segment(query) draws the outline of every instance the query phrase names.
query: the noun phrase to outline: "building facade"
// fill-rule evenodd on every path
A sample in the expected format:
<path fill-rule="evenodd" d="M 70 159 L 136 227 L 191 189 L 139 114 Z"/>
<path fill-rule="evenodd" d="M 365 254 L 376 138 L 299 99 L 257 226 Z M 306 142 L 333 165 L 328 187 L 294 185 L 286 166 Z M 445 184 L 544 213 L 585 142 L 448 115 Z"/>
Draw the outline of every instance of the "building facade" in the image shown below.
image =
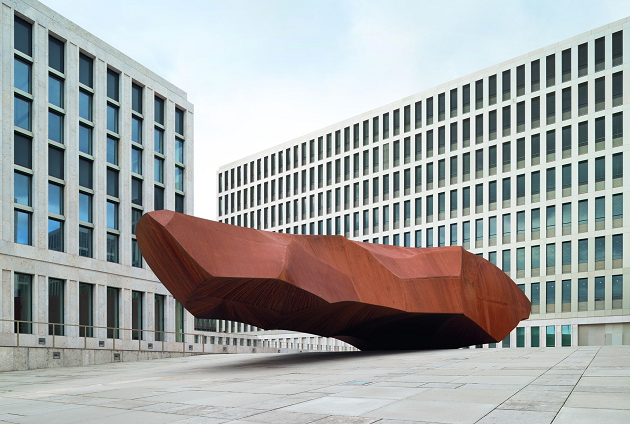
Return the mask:
<path fill-rule="evenodd" d="M 623 255 L 629 234 L 624 211 L 630 209 L 630 193 L 623 183 L 625 165 L 630 163 L 628 146 L 623 137 L 629 112 L 624 87 L 629 87 L 630 19 L 623 19 L 370 111 L 221 167 L 218 173 L 218 220 L 229 224 L 293 234 L 341 235 L 358 241 L 413 247 L 460 245 L 501 267 L 532 301 L 532 313 L 501 343 L 476 347 L 504 347 L 630 344 L 630 308 L 629 255 Z"/>
<path fill-rule="evenodd" d="M 2 271 L 0 302 L 0 346 L 14 346 L 18 332 L 20 346 L 50 346 L 53 334 L 57 347 L 118 348 L 146 348 L 149 342 L 182 342 L 183 335 L 158 332 L 193 332 L 194 319 L 176 302 L 143 261 L 134 235 L 136 222 L 147 211 L 165 208 L 188 214 L 193 212 L 193 108 L 185 92 L 37 1 L 3 0 L 0 20 L 2 107 L 0 210 L 0 267 Z"/>

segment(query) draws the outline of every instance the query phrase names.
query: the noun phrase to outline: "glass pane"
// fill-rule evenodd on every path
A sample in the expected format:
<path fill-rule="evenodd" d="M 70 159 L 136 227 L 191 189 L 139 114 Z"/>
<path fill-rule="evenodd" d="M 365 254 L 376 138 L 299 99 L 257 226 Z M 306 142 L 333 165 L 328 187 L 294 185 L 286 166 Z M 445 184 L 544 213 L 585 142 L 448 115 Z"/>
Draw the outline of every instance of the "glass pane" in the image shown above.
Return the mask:
<path fill-rule="evenodd" d="M 14 48 L 19 51 L 29 56 L 32 56 L 32 24 L 16 16 L 14 20 Z"/>
<path fill-rule="evenodd" d="M 154 108 L 154 118 L 156 122 L 163 125 L 164 123 L 164 100 L 157 97 L 155 97 Z"/>
<path fill-rule="evenodd" d="M 14 320 L 32 321 L 32 277 L 29 275 L 15 273 L 14 292 L 14 297 L 13 301 L 14 305 Z M 31 323 L 16 323 L 14 331 L 22 333 L 31 333 Z"/>
<path fill-rule="evenodd" d="M 139 86 L 135 84 L 132 84 L 132 109 L 137 112 L 141 114 L 142 114 L 142 87 Z"/>
<path fill-rule="evenodd" d="M 107 327 L 109 327 L 107 330 L 107 338 L 118 338 L 119 336 L 119 289 L 111 287 L 107 287 Z"/>
<path fill-rule="evenodd" d="M 176 139 L 175 146 L 175 160 L 180 163 L 184 163 L 184 141 L 182 140 Z"/>
<path fill-rule="evenodd" d="M 15 210 L 14 219 L 14 238 L 15 242 L 20 244 L 31 245 L 31 214 L 26 212 Z"/>
<path fill-rule="evenodd" d="M 132 208 L 132 215 L 131 213 L 132 221 L 132 234 L 136 234 L 136 227 L 137 223 L 141 217 L 142 215 L 142 211 L 134 208 Z"/>
<path fill-rule="evenodd" d="M 52 219 L 48 219 L 48 249 L 58 251 L 63 251 L 63 222 Z"/>
<path fill-rule="evenodd" d="M 64 179 L 64 151 L 50 146 L 48 150 L 49 151 L 48 158 L 49 171 L 49 175 L 60 179 Z"/>
<path fill-rule="evenodd" d="M 108 104 L 107 107 L 107 129 L 115 133 L 119 132 L 118 131 L 118 110 L 117 108 L 113 106 Z"/>
<path fill-rule="evenodd" d="M 156 186 L 154 189 L 154 210 L 160 210 L 164 209 L 164 189 Z"/>
<path fill-rule="evenodd" d="M 112 137 L 107 137 L 107 162 L 116 165 L 118 164 L 118 140 Z"/>
<path fill-rule="evenodd" d="M 48 138 L 53 141 L 55 141 L 59 143 L 63 143 L 63 116 L 49 111 L 48 116 Z"/>
<path fill-rule="evenodd" d="M 175 196 L 175 211 L 179 213 L 184 213 L 184 196 L 177 194 Z"/>
<path fill-rule="evenodd" d="M 86 193 L 80 192 L 79 195 L 79 219 L 84 222 L 92 223 L 92 196 Z"/>
<path fill-rule="evenodd" d="M 107 168 L 107 195 L 114 197 L 119 197 L 118 171 Z"/>
<path fill-rule="evenodd" d="M 57 184 L 49 183 L 48 188 L 48 212 L 60 215 L 63 215 L 63 187 Z"/>
<path fill-rule="evenodd" d="M 89 326 L 93 325 L 93 292 L 91 284 L 83 283 L 79 283 L 79 324 L 83 326 Z M 79 337 L 93 337 L 93 328 L 79 327 Z"/>
<path fill-rule="evenodd" d="M 132 266 L 137 267 L 142 267 L 142 258 L 137 241 L 138 240 L 132 239 Z"/>
<path fill-rule="evenodd" d="M 31 139 L 22 135 L 15 133 L 14 136 L 14 163 L 29 169 L 32 168 L 32 143 Z"/>
<path fill-rule="evenodd" d="M 30 101 L 25 100 L 20 97 L 16 96 L 14 99 L 14 125 L 29 131 L 31 130 L 31 105 Z"/>
<path fill-rule="evenodd" d="M 133 141 L 139 144 L 142 144 L 142 120 L 139 119 L 135 117 L 132 117 L 132 137 L 131 135 L 132 141 Z"/>
<path fill-rule="evenodd" d="M 79 226 L 79 255 L 86 257 L 92 257 L 92 229 L 90 228 Z"/>
<path fill-rule="evenodd" d="M 49 103 L 58 107 L 63 108 L 63 81 L 53 76 L 49 76 L 48 99 Z"/>
<path fill-rule="evenodd" d="M 154 150 L 158 153 L 164 154 L 163 153 L 163 142 L 164 132 L 161 130 L 155 127 L 154 132 Z"/>
<path fill-rule="evenodd" d="M 183 135 L 184 117 L 184 112 L 176 107 L 175 112 L 175 132 L 179 134 Z M 375 118 L 376 120 L 379 118 Z"/>
<path fill-rule="evenodd" d="M 139 205 L 142 205 L 142 181 L 138 179 L 134 178 L 132 178 L 132 203 Z"/>
<path fill-rule="evenodd" d="M 79 185 L 88 188 L 93 189 L 93 174 L 92 169 L 93 165 L 92 161 L 87 159 L 81 158 L 79 160 Z"/>
<path fill-rule="evenodd" d="M 31 71 L 31 65 L 19 59 L 15 58 L 14 61 L 14 87 L 25 92 L 31 93 L 32 88 L 31 83 L 32 78 Z"/>
<path fill-rule="evenodd" d="M 30 206 L 32 205 L 31 192 L 31 176 L 26 174 L 15 172 L 14 175 L 14 203 L 21 204 L 21 205 Z"/>
<path fill-rule="evenodd" d="M 183 191 L 184 187 L 183 174 L 184 172 L 182 168 L 176 166 L 175 169 L 175 188 L 178 190 Z"/>
<path fill-rule="evenodd" d="M 64 72 L 64 42 L 53 37 L 49 37 L 49 67 L 50 67 L 62 73 Z"/>
<path fill-rule="evenodd" d="M 93 60 L 84 54 L 80 53 L 79 62 L 79 82 L 91 88 L 92 88 L 93 84 Z"/>
<path fill-rule="evenodd" d="M 84 119 L 91 121 L 92 119 L 92 98 L 91 94 L 89 94 L 83 91 L 79 91 L 79 116 Z"/>
<path fill-rule="evenodd" d="M 118 236 L 114 234 L 107 233 L 106 248 L 107 261 L 116 263 L 119 261 L 118 256 Z"/>
<path fill-rule="evenodd" d="M 132 148 L 132 172 L 136 173 L 137 174 L 142 175 L 142 152 L 140 149 Z"/>
<path fill-rule="evenodd" d="M 116 101 L 120 100 L 119 99 L 119 74 L 112 70 L 108 69 L 107 74 L 107 97 L 108 97 Z"/>
<path fill-rule="evenodd" d="M 92 155 L 92 129 L 84 125 L 79 125 L 79 150 L 84 153 Z"/>
<path fill-rule="evenodd" d="M 108 201 L 107 204 L 107 228 L 118 230 L 118 204 L 113 202 Z"/>
<path fill-rule="evenodd" d="M 163 183 L 164 181 L 163 175 L 164 175 L 163 169 L 163 165 L 164 161 L 161 159 L 156 157 L 154 160 L 154 178 L 156 182 L 158 182 Z"/>

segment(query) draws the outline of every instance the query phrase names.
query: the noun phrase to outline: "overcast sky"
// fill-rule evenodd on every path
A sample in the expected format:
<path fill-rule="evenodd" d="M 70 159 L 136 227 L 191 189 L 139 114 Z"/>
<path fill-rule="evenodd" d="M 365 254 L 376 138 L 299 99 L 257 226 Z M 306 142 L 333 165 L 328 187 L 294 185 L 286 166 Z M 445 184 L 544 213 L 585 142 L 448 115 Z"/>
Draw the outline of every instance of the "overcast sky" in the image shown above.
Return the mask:
<path fill-rule="evenodd" d="M 385 104 L 630 15 L 630 1 L 395 1 L 289 1 L 83 0 L 42 0 L 50 7 L 184 90 L 195 107 L 195 216 L 216 219 L 216 172 L 219 166 Z"/>

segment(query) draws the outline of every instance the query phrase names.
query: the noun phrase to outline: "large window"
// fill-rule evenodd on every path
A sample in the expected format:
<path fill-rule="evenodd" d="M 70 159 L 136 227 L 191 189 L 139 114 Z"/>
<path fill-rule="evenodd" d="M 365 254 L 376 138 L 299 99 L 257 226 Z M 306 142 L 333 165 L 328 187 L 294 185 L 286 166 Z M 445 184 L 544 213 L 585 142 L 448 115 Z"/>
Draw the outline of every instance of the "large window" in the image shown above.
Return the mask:
<path fill-rule="evenodd" d="M 48 287 L 48 315 L 49 329 L 49 335 L 64 335 L 64 325 L 53 325 L 56 324 L 64 324 L 64 281 L 56 278 L 49 278 Z"/>
<path fill-rule="evenodd" d="M 93 328 L 90 327 L 93 325 L 93 284 L 79 283 L 79 337 L 93 337 Z"/>
<path fill-rule="evenodd" d="M 120 316 L 119 307 L 119 293 L 120 289 L 112 287 L 107 287 L 107 310 L 107 338 L 120 338 L 119 329 L 119 314 Z"/>
<path fill-rule="evenodd" d="M 14 319 L 17 321 L 27 321 L 25 322 L 18 322 L 14 323 L 14 331 L 21 333 L 32 333 L 32 324 L 28 321 L 32 321 L 32 304 L 33 300 L 32 281 L 32 276 L 30 275 L 15 273 L 14 276 L 14 297 L 13 301 L 14 313 Z"/>

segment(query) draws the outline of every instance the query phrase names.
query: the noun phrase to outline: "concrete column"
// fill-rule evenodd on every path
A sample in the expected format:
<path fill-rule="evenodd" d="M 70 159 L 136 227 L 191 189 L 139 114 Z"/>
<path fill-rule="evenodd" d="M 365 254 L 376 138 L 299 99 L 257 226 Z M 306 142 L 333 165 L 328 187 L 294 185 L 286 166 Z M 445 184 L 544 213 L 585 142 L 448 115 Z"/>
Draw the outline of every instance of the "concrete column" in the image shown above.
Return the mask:
<path fill-rule="evenodd" d="M 106 294 L 107 286 L 99 284 L 94 286 L 94 321 L 96 326 L 107 326 L 107 301 Z M 105 339 L 107 337 L 107 333 L 106 329 L 99 328 L 101 329 L 95 329 L 94 336 L 101 339 Z"/>
<path fill-rule="evenodd" d="M 5 319 L 13 319 L 14 315 L 13 306 L 14 306 L 13 299 L 13 276 L 11 271 L 7 269 L 2 269 L 2 284 L 0 290 L 0 318 Z M 1 322 L 0 328 L 2 333 L 12 333 L 14 327 L 13 323 L 7 322 Z"/>
<path fill-rule="evenodd" d="M 79 297 L 79 282 L 76 280 L 67 280 L 64 285 L 64 292 L 65 296 L 64 303 L 64 322 L 68 324 L 79 324 L 79 307 L 78 303 Z M 68 336 L 78 337 L 79 333 L 79 327 L 73 326 L 65 326 L 65 334 Z"/>
<path fill-rule="evenodd" d="M 143 306 L 145 312 L 143 315 L 143 328 L 147 330 L 144 334 L 144 340 L 151 342 L 155 341 L 155 333 L 152 331 L 155 330 L 155 292 L 146 292 L 144 298 Z"/>
<path fill-rule="evenodd" d="M 36 275 L 32 284 L 33 292 L 32 316 L 31 320 L 33 321 L 48 322 L 48 283 L 46 275 Z M 48 333 L 46 324 L 33 324 L 33 334 L 44 336 Z"/>

